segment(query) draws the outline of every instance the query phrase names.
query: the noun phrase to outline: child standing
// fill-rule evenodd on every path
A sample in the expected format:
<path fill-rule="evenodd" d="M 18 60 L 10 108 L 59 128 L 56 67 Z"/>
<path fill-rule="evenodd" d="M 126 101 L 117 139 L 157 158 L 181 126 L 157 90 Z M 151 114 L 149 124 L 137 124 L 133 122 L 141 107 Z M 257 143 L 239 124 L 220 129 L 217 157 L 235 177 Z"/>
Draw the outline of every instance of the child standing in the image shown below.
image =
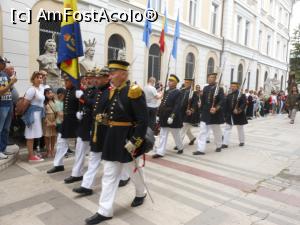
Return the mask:
<path fill-rule="evenodd" d="M 63 119 L 63 103 L 65 96 L 65 89 L 61 88 L 60 87 L 57 91 L 57 100 L 55 102 L 55 108 L 57 112 L 56 123 L 57 132 L 60 133 L 61 126 Z"/>
<path fill-rule="evenodd" d="M 53 89 L 48 88 L 44 90 L 45 99 L 45 103 L 44 101 L 45 109 L 45 113 L 46 115 L 43 122 L 43 131 L 45 139 L 45 143 L 47 150 L 47 157 L 54 157 L 55 153 L 54 152 L 54 148 L 56 141 L 57 132 L 56 131 L 56 123 L 57 111 L 55 105 L 54 94 L 52 90 Z"/>

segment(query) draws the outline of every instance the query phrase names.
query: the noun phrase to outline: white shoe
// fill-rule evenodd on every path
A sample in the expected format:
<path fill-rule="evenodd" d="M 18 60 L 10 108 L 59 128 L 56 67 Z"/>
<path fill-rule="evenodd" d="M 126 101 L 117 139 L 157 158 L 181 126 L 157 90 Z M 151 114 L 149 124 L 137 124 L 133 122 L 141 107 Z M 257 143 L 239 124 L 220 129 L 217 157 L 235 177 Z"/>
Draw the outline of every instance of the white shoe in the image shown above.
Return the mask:
<path fill-rule="evenodd" d="M 0 159 L 7 159 L 8 157 L 8 156 L 1 152 L 0 153 Z"/>

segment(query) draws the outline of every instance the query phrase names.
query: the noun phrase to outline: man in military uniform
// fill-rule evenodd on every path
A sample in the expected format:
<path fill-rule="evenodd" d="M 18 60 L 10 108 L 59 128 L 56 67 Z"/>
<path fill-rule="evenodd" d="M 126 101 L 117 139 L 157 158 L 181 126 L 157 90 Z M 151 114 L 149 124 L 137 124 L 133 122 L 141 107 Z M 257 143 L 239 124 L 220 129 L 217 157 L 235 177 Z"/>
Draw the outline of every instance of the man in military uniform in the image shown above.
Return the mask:
<path fill-rule="evenodd" d="M 66 153 L 67 153 L 70 139 L 76 138 L 77 136 L 78 121 L 76 117 L 76 113 L 79 107 L 79 101 L 76 97 L 75 92 L 76 94 L 76 89 L 73 85 L 69 77 L 66 74 L 64 77 L 66 92 L 66 94 L 64 99 L 63 120 L 60 133 L 58 134 L 56 152 L 54 160 L 54 167 L 46 172 L 49 173 L 54 173 L 64 171 L 64 165 L 63 160 Z"/>
<path fill-rule="evenodd" d="M 113 88 L 109 91 L 109 102 L 105 111 L 109 119 L 101 122 L 108 125 L 102 149 L 102 156 L 104 167 L 102 181 L 102 190 L 99 202 L 100 206 L 98 212 L 91 217 L 86 219 L 86 224 L 96 224 L 112 218 L 113 214 L 113 205 L 119 182 L 121 172 L 124 167 L 129 167 L 131 177 L 136 189 L 136 196 L 131 204 L 132 208 L 143 204 L 146 193 L 144 182 L 143 170 L 140 168 L 136 168 L 137 160 L 133 158 L 143 153 L 143 149 L 144 139 L 146 134 L 148 121 L 147 113 L 145 113 L 147 109 L 145 97 L 141 88 L 136 85 L 131 85 L 128 81 L 128 70 L 129 62 L 118 60 L 111 60 L 109 63 L 110 74 L 112 79 Z M 139 171 L 133 172 L 135 170 Z"/>
<path fill-rule="evenodd" d="M 232 82 L 231 85 L 231 91 L 232 91 L 227 97 L 225 101 L 225 105 L 224 109 L 226 126 L 225 127 L 223 137 L 223 143 L 222 148 L 228 148 L 229 141 L 232 128 L 233 125 L 236 125 L 238 133 L 239 141 L 240 142 L 239 146 L 244 146 L 245 140 L 244 129 L 244 125 L 248 123 L 246 118 L 245 109 L 247 104 L 247 100 L 245 94 L 241 94 L 239 97 L 239 91 L 240 93 L 239 86 L 240 84 L 237 82 Z"/>
<path fill-rule="evenodd" d="M 75 94 L 77 99 L 79 99 L 80 104 L 79 106 L 79 110 L 76 114 L 77 119 L 79 120 L 79 124 L 77 132 L 77 136 L 75 154 L 75 159 L 74 164 L 72 170 L 71 176 L 64 179 L 64 182 L 68 184 L 74 182 L 81 181 L 83 177 L 83 172 L 84 166 L 85 156 L 90 147 L 89 145 L 90 141 L 90 135 L 92 124 L 92 114 L 93 106 L 95 102 L 94 100 L 96 93 L 96 88 L 94 85 L 94 80 L 96 69 L 95 67 L 93 71 L 88 71 L 85 75 L 87 79 L 87 88 L 84 90 L 77 90 Z"/>
<path fill-rule="evenodd" d="M 201 106 L 202 110 L 200 126 L 200 130 L 197 142 L 197 151 L 193 152 L 193 155 L 204 155 L 205 153 L 206 143 L 208 135 L 209 129 L 213 131 L 215 143 L 216 143 L 216 152 L 221 152 L 222 142 L 222 134 L 221 130 L 220 125 L 224 123 L 223 107 L 224 99 L 224 90 L 220 87 L 216 96 L 214 97 L 217 86 L 216 81 L 217 73 L 208 74 L 208 85 L 204 87 L 203 91 L 203 95 L 201 97 Z"/>
<path fill-rule="evenodd" d="M 73 191 L 79 194 L 85 195 L 89 195 L 93 193 L 92 186 L 94 182 L 97 171 L 100 165 L 102 152 L 103 142 L 105 137 L 107 126 L 101 123 L 102 119 L 107 116 L 104 111 L 106 108 L 108 101 L 108 97 L 110 88 L 109 77 L 109 71 L 107 67 L 103 67 L 100 71 L 96 71 L 96 82 L 98 87 L 97 92 L 95 99 L 95 103 L 93 107 L 93 113 L 92 130 L 90 143 L 91 149 L 88 167 L 88 169 L 84 175 L 81 187 L 72 189 Z"/>
<path fill-rule="evenodd" d="M 164 156 L 166 150 L 166 146 L 169 132 L 171 132 L 174 138 L 176 146 L 178 150 L 177 153 L 182 155 L 183 149 L 182 139 L 180 134 L 180 130 L 182 127 L 183 120 L 182 122 L 181 103 L 182 96 L 180 90 L 176 88 L 179 82 L 179 78 L 175 75 L 171 74 L 169 78 L 168 84 L 169 88 L 164 95 L 162 102 L 159 108 L 159 121 L 161 129 L 160 132 L 159 144 L 156 149 L 156 153 L 151 157 L 156 158 L 160 158 Z"/>
<path fill-rule="evenodd" d="M 194 79 L 190 78 L 186 78 L 184 81 L 184 88 L 181 90 L 182 94 L 182 102 L 181 106 L 183 121 L 183 126 L 181 130 L 181 133 L 182 143 L 186 134 L 190 140 L 189 145 L 193 145 L 196 139 L 196 137 L 192 134 L 191 129 L 193 125 L 197 123 L 197 116 L 193 114 L 197 113 L 198 105 L 199 98 L 196 93 L 194 93 L 192 89 L 193 89 L 192 85 L 194 81 Z"/>

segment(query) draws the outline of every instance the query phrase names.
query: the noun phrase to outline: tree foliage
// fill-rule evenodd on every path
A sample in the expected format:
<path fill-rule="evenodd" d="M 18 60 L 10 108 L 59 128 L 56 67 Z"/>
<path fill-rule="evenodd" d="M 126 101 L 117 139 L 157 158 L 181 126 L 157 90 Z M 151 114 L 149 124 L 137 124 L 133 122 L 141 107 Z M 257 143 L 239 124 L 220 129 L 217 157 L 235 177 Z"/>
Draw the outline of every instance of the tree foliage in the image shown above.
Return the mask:
<path fill-rule="evenodd" d="M 295 74 L 295 76 L 297 83 L 300 83 L 300 24 L 297 26 L 299 27 L 294 30 L 293 35 L 291 39 L 291 43 L 292 47 L 290 55 L 290 71 Z"/>

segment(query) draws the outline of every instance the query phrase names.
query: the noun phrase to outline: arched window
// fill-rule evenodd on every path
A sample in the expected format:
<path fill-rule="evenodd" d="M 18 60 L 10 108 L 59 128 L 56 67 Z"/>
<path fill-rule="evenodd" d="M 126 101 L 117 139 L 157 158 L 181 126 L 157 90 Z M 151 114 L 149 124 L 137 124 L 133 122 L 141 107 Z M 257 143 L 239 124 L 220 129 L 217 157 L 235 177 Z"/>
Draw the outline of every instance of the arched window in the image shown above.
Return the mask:
<path fill-rule="evenodd" d="M 213 73 L 214 71 L 214 65 L 215 63 L 213 58 L 211 56 L 208 61 L 207 68 L 207 74 Z"/>
<path fill-rule="evenodd" d="M 185 74 L 185 78 L 193 78 L 194 73 L 195 61 L 195 57 L 193 53 L 189 53 L 186 58 L 186 63 Z"/>
<path fill-rule="evenodd" d="M 259 74 L 259 69 L 257 69 L 256 74 L 256 81 L 255 90 L 258 90 Z"/>
<path fill-rule="evenodd" d="M 158 82 L 160 80 L 161 64 L 161 55 L 159 46 L 156 44 L 152 44 L 149 50 L 148 67 L 148 78 L 153 77 L 155 77 Z"/>
<path fill-rule="evenodd" d="M 266 70 L 264 77 L 264 82 L 267 80 L 268 76 L 268 72 Z"/>
<path fill-rule="evenodd" d="M 118 58 L 118 54 L 119 50 L 125 50 L 126 46 L 125 47 L 125 42 L 122 36 L 121 36 L 117 34 L 113 34 L 109 39 L 108 44 L 108 61 L 111 60 L 116 59 Z"/>
<path fill-rule="evenodd" d="M 56 40 L 57 51 L 58 49 L 58 43 L 60 32 L 60 21 L 58 20 L 50 20 L 48 21 L 41 19 L 39 25 L 39 49 L 40 55 L 44 53 L 45 51 L 44 47 L 47 40 L 50 39 L 54 38 L 55 42 Z"/>
<path fill-rule="evenodd" d="M 281 90 L 283 90 L 283 80 L 284 78 L 282 74 L 281 79 L 280 91 Z"/>
<path fill-rule="evenodd" d="M 241 64 L 239 64 L 238 69 L 238 81 L 241 85 L 243 81 L 243 65 Z"/>
<path fill-rule="evenodd" d="M 278 75 L 277 77 L 277 72 L 274 76 L 274 77 L 277 81 Z"/>

